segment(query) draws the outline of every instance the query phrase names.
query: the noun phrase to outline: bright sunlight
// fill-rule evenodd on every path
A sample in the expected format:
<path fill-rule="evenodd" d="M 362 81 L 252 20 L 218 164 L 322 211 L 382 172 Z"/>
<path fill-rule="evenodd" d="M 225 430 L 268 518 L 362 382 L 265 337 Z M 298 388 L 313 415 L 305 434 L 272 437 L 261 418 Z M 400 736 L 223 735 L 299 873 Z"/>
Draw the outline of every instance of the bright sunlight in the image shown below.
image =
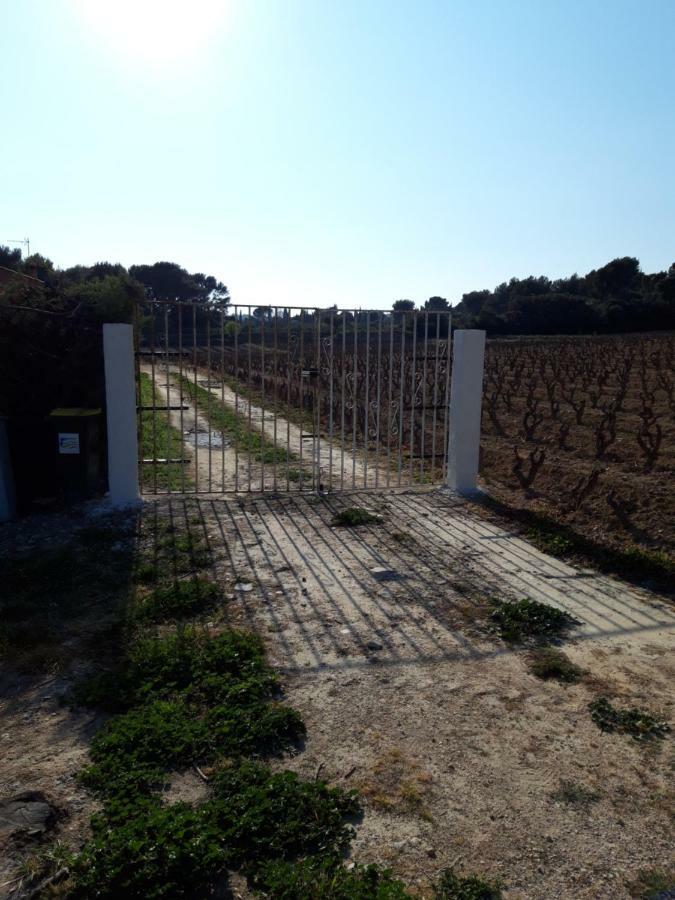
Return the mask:
<path fill-rule="evenodd" d="M 213 42 L 229 17 L 230 7 L 229 0 L 109 0 L 71 0 L 85 27 L 126 63 L 161 69 L 178 64 L 191 65 Z"/>

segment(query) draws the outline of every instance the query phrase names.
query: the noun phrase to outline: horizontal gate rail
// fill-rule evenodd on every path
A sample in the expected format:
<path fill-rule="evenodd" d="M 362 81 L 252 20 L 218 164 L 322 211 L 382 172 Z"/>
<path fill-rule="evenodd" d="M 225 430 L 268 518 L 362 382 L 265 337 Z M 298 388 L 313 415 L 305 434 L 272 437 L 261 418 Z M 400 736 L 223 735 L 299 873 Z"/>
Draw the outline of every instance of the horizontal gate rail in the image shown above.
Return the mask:
<path fill-rule="evenodd" d="M 192 302 L 146 300 L 136 310 L 136 353 L 141 486 L 144 493 L 208 493 L 267 491 L 321 491 L 407 488 L 444 482 L 447 474 L 451 315 L 449 310 L 368 311 Z"/>

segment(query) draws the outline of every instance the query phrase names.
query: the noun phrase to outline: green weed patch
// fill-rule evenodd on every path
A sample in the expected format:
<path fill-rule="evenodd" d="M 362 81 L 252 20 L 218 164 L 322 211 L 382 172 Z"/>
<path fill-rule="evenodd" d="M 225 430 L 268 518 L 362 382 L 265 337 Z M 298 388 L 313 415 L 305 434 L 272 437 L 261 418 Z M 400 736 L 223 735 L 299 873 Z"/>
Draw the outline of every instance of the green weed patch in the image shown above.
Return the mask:
<path fill-rule="evenodd" d="M 496 602 L 496 607 L 490 617 L 504 640 L 514 642 L 529 638 L 549 640 L 563 636 L 576 622 L 570 615 L 556 608 L 527 598 L 516 601 Z"/>
<path fill-rule="evenodd" d="M 191 618 L 213 609 L 223 598 L 222 592 L 216 584 L 200 577 L 195 577 L 191 580 L 174 582 L 156 588 L 137 602 L 135 612 L 136 619 L 158 622 Z"/>
<path fill-rule="evenodd" d="M 329 857 L 320 857 L 304 860 L 295 864 L 279 861 L 263 864 L 257 871 L 253 879 L 253 884 L 263 897 L 273 897 L 277 900 L 372 900 L 403 900 L 410 897 L 403 883 L 393 877 L 390 871 L 374 865 L 364 866 L 356 865 L 349 871 L 339 862 Z"/>
<path fill-rule="evenodd" d="M 658 720 L 648 712 L 635 707 L 621 710 L 614 707 L 607 698 L 601 697 L 589 704 L 589 709 L 593 720 L 602 731 L 629 734 L 636 740 L 647 740 L 653 738 L 662 738 L 671 731 L 670 724 Z"/>
<path fill-rule="evenodd" d="M 141 410 L 139 414 L 140 454 L 142 459 L 180 459 L 189 458 L 181 433 L 169 423 L 167 413 L 160 409 L 166 405 L 166 396 L 162 397 L 154 387 L 149 374 L 141 373 L 139 385 L 140 401 L 141 406 L 158 406 L 158 410 Z M 193 482 L 185 470 L 186 465 L 182 463 L 155 463 L 148 465 L 141 464 L 140 473 L 143 488 L 147 491 L 178 491 L 193 488 Z"/>
<path fill-rule="evenodd" d="M 364 525 L 380 523 L 382 521 L 381 517 L 361 507 L 350 507 L 338 512 L 334 517 L 331 524 L 337 527 L 356 527 Z"/>
<path fill-rule="evenodd" d="M 453 869 L 447 869 L 442 874 L 435 888 L 434 896 L 436 900 L 501 900 L 502 896 L 501 888 L 498 883 L 490 883 L 475 875 L 461 876 L 455 873 Z"/>

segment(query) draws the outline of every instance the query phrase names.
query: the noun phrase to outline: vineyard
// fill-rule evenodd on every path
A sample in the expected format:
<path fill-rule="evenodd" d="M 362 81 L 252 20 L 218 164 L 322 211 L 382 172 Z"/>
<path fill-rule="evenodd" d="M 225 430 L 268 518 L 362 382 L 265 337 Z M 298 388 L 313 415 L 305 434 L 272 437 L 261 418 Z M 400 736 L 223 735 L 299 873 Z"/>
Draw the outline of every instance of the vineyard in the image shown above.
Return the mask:
<path fill-rule="evenodd" d="M 182 326 L 180 335 L 167 329 L 164 344 L 178 354 L 181 370 L 189 365 L 194 377 L 213 388 L 222 383 L 263 408 L 270 422 L 279 416 L 301 425 L 307 434 L 314 434 L 362 462 L 363 476 L 348 486 L 407 485 L 442 481 L 445 466 L 450 372 L 448 348 L 449 314 L 438 312 L 400 313 L 340 313 L 329 311 L 282 319 L 233 321 L 223 325 L 212 319 L 201 324 L 197 319 Z M 323 471 L 323 480 L 332 485 L 333 471 Z M 151 350 L 159 345 L 151 335 L 147 343 Z"/>
<path fill-rule="evenodd" d="M 313 454 L 297 445 L 283 456 L 283 426 L 277 435 L 276 423 L 292 422 L 343 457 L 339 470 L 315 451 L 320 482 L 330 487 L 407 486 L 442 482 L 445 472 L 451 357 L 448 345 L 449 313 L 423 311 L 399 313 L 372 312 L 302 311 L 296 316 L 275 308 L 262 316 L 219 314 L 175 303 L 172 322 L 167 311 L 146 319 L 144 338 L 148 348 L 173 353 L 174 376 L 187 373 L 217 395 L 219 384 L 233 392 L 235 409 L 244 398 L 261 411 L 262 421 L 257 423 L 263 447 L 276 445 L 275 460 L 297 475 L 300 455 L 300 487 L 316 482 L 303 480 Z M 481 476 L 490 494 L 509 508 L 543 515 L 598 543 L 621 550 L 638 550 L 667 560 L 675 550 L 675 492 L 671 486 L 675 465 L 675 336 L 649 336 L 496 339 L 488 342 L 485 367 L 481 458 Z M 345 476 L 344 453 L 361 462 L 349 479 Z M 257 427 L 250 421 L 240 423 L 239 431 Z M 183 402 L 185 381 L 175 380 Z M 266 419 L 276 425 L 271 438 Z"/>
<path fill-rule="evenodd" d="M 623 549 L 637 548 L 673 556 L 675 545 L 675 337 L 659 336 L 507 339 L 488 342 L 484 386 L 481 474 L 490 492 L 511 505 L 545 513 L 596 540 Z"/>

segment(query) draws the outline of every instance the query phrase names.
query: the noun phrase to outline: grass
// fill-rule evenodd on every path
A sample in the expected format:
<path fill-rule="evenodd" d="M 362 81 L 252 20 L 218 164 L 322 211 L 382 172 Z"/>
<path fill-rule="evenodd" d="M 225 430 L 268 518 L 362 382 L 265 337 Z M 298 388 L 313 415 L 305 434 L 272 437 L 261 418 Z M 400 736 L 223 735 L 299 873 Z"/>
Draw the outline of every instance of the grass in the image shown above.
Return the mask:
<path fill-rule="evenodd" d="M 151 585 L 167 577 L 175 580 L 186 575 L 193 575 L 209 567 L 212 562 L 212 555 L 203 531 L 188 527 L 184 528 L 174 525 L 171 521 L 159 519 L 149 532 L 150 544 L 147 552 L 137 559 L 134 571 L 134 580 L 140 584 Z"/>
<path fill-rule="evenodd" d="M 631 897 L 635 900 L 654 900 L 662 894 L 666 892 L 675 890 L 675 868 L 669 868 L 669 870 L 653 868 L 654 869 L 642 870 L 634 881 L 627 885 Z"/>
<path fill-rule="evenodd" d="M 159 632 L 156 624 L 198 615 L 220 601 L 220 592 L 197 568 L 211 564 L 211 550 L 194 520 L 176 522 L 156 515 L 138 542 L 124 541 L 114 525 L 86 526 L 72 547 L 11 562 L 4 572 L 15 609 L 27 598 L 40 609 L 56 587 L 66 589 L 69 616 L 82 607 L 83 578 L 119 592 L 124 571 L 131 613 L 121 604 L 104 629 L 96 632 L 95 651 L 109 663 L 77 686 L 70 700 L 107 714 L 107 720 L 91 741 L 89 762 L 79 777 L 99 801 L 99 811 L 92 817 L 90 838 L 76 854 L 59 844 L 25 862 L 24 887 L 34 890 L 45 877 L 59 876 L 48 892 L 73 899 L 130 900 L 207 896 L 234 870 L 245 876 L 254 895 L 301 900 L 398 900 L 412 896 L 401 881 L 380 866 L 343 866 L 361 808 L 355 792 L 330 787 L 319 780 L 304 781 L 291 771 L 270 771 L 267 758 L 298 750 L 306 729 L 296 711 L 280 702 L 280 686 L 257 635 L 229 628 L 215 634 L 193 624 L 164 625 Z M 391 779 L 397 809 L 424 815 L 423 801 L 432 779 L 420 767 L 393 750 L 379 761 L 374 772 L 383 796 Z M 193 804 L 167 801 L 164 791 L 177 773 L 193 767 L 207 773 L 208 797 Z M 484 881 L 445 875 L 436 887 L 440 898 L 494 897 L 475 893 Z M 132 587 L 130 572 L 146 572 L 148 586 Z M 111 646 L 104 646 L 104 636 L 121 631 Z M 123 547 L 124 567 L 119 567 L 116 545 Z M 73 566 L 73 549 L 84 558 Z"/>
<path fill-rule="evenodd" d="M 600 795 L 584 786 L 574 782 L 562 780 L 556 792 L 552 794 L 552 799 L 557 802 L 576 807 L 583 808 L 588 808 L 591 804 L 600 800 Z"/>
<path fill-rule="evenodd" d="M 85 654 L 87 641 L 105 632 L 112 622 L 124 615 L 131 598 L 130 576 L 133 552 L 132 540 L 129 533 L 99 526 L 80 530 L 68 543 L 56 548 L 45 548 L 0 560 L 0 583 L 2 587 L 0 603 L 0 659 L 21 671 L 29 673 L 58 672 L 67 668 L 73 658 L 73 640 L 78 640 L 78 653 Z M 106 561 L 105 567 L 100 564 L 102 556 Z"/>
<path fill-rule="evenodd" d="M 191 618 L 211 610 L 224 599 L 222 592 L 217 585 L 202 577 L 197 576 L 187 581 L 178 581 L 165 585 L 161 585 L 137 601 L 135 608 L 136 618 L 158 622 Z"/>
<path fill-rule="evenodd" d="M 516 601 L 496 601 L 496 607 L 490 617 L 504 640 L 511 642 L 517 642 L 529 638 L 541 640 L 549 640 L 561 637 L 575 624 L 575 620 L 568 614 L 556 608 L 527 598 Z"/>
<path fill-rule="evenodd" d="M 184 376 L 177 376 L 183 391 L 196 405 L 201 412 L 207 416 L 210 426 L 218 429 L 232 438 L 235 443 L 239 454 L 251 454 L 252 459 L 263 464 L 279 464 L 297 460 L 296 455 L 278 447 L 261 432 L 250 425 L 246 415 L 238 412 L 222 401 L 210 391 Z"/>
<path fill-rule="evenodd" d="M 463 877 L 455 873 L 453 869 L 447 869 L 442 874 L 435 888 L 434 895 L 435 900 L 501 900 L 502 896 L 500 885 L 495 882 L 488 882 L 477 876 L 471 875 Z"/>
<path fill-rule="evenodd" d="M 414 761 L 408 758 L 398 748 L 391 748 L 381 755 L 375 762 L 367 777 L 360 782 L 359 791 L 374 807 L 397 814 L 416 814 L 428 820 L 430 815 L 425 805 L 425 801 L 431 790 L 432 776 Z"/>
<path fill-rule="evenodd" d="M 336 513 L 331 524 L 336 527 L 358 527 L 364 525 L 381 523 L 382 518 L 366 509 L 359 507 L 350 507 Z"/>
<path fill-rule="evenodd" d="M 390 871 L 375 865 L 364 866 L 356 865 L 349 870 L 334 860 L 320 857 L 304 860 L 294 864 L 276 861 L 264 864 L 257 872 L 252 884 L 263 897 L 272 897 L 276 900 L 351 900 L 403 900 L 410 897 L 401 881 L 393 877 Z"/>
<path fill-rule="evenodd" d="M 168 414 L 160 409 L 139 411 L 140 425 L 139 429 L 141 459 L 185 459 L 187 453 L 181 432 L 169 423 Z M 141 462 L 140 475 L 143 489 L 147 491 L 180 491 L 194 487 L 192 480 L 185 471 L 184 463 L 156 463 L 143 465 Z M 146 406 L 156 405 L 161 407 L 166 405 L 166 396 L 162 397 L 159 391 L 154 388 L 149 374 L 141 373 L 139 382 L 140 404 Z"/>
<path fill-rule="evenodd" d="M 558 681 L 570 683 L 578 681 L 583 675 L 584 671 L 573 663 L 563 651 L 552 647 L 543 647 L 531 652 L 529 656 L 529 668 L 534 675 L 544 680 L 553 679 Z"/>
<path fill-rule="evenodd" d="M 601 697 L 588 704 L 592 719 L 602 731 L 629 734 L 635 739 L 644 741 L 654 738 L 662 738 L 672 730 L 667 722 L 660 721 L 648 712 L 635 707 L 627 709 L 616 709 L 606 697 Z"/>

